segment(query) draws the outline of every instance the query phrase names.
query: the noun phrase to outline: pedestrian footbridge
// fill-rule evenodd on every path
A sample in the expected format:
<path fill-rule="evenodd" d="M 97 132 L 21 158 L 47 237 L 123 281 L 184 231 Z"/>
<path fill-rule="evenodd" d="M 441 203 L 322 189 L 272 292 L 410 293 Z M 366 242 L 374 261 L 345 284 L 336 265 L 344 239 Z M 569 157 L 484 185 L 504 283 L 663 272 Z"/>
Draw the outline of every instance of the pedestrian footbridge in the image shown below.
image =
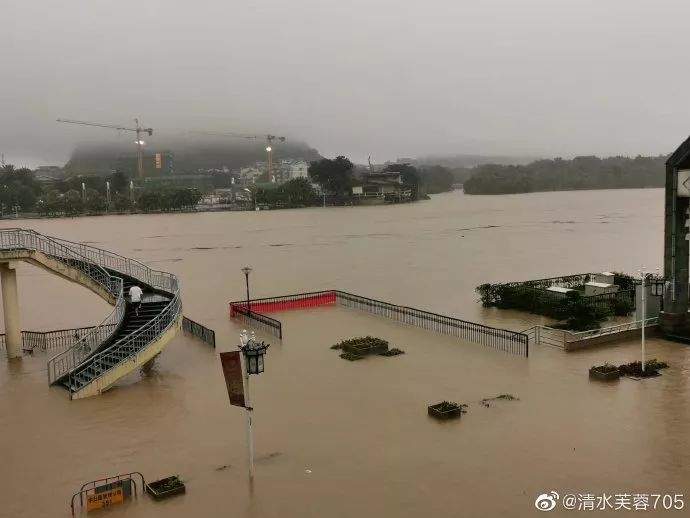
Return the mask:
<path fill-rule="evenodd" d="M 0 234 L 0 274 L 5 326 L 5 346 L 9 360 L 21 358 L 23 349 L 15 265 L 16 261 L 25 261 L 90 289 L 113 306 L 112 312 L 98 325 L 83 333 L 74 333 L 74 339 L 60 352 L 48 359 L 48 380 L 50 384 L 64 387 L 72 398 L 83 398 L 103 392 L 124 376 L 142 366 L 157 355 L 177 333 L 182 324 L 182 308 L 178 281 L 176 275 L 154 270 L 139 262 L 99 248 L 43 235 L 32 230 L 20 229 L 1 229 Z M 138 313 L 125 297 L 132 284 L 140 286 L 144 293 Z"/>

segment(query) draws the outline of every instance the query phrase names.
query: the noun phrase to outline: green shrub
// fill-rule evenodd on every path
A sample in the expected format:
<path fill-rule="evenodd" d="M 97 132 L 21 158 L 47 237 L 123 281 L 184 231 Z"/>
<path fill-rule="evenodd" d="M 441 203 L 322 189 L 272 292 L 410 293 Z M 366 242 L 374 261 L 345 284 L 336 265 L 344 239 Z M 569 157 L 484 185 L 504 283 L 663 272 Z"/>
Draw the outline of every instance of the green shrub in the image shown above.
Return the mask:
<path fill-rule="evenodd" d="M 613 300 L 612 305 L 612 310 L 614 315 L 619 316 L 626 316 L 630 314 L 634 311 L 635 305 L 630 298 L 617 297 Z"/>

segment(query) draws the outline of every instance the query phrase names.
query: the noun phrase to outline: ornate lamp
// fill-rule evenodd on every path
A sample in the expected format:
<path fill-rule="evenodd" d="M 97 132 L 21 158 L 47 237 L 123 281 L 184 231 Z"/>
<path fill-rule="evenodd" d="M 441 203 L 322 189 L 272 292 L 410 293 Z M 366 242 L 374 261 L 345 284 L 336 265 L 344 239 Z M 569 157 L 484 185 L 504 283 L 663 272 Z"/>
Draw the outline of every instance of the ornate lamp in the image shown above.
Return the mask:
<path fill-rule="evenodd" d="M 247 338 L 245 333 L 241 338 L 241 344 L 239 347 L 243 354 L 245 362 L 245 367 L 247 375 L 264 373 L 264 356 L 270 344 L 265 344 L 265 342 L 256 340 L 253 334 L 251 338 Z"/>

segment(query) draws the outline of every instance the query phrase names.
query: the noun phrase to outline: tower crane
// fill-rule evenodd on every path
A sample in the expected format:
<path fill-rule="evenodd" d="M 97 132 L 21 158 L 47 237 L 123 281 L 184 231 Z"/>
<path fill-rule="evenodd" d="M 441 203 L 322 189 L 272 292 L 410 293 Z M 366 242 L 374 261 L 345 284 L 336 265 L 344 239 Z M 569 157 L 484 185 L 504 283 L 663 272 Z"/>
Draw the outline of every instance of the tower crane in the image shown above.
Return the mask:
<path fill-rule="evenodd" d="M 274 141 L 284 142 L 288 139 L 283 136 L 278 136 L 270 134 L 262 135 L 257 135 L 221 132 L 198 132 L 192 132 L 192 133 L 205 135 L 218 136 L 223 136 L 235 138 L 254 140 L 265 139 L 266 143 L 266 150 L 268 154 L 268 175 L 269 181 L 272 177 L 272 153 L 273 149 L 272 146 Z"/>
<path fill-rule="evenodd" d="M 84 121 L 65 119 L 57 119 L 57 122 L 105 128 L 113 129 L 121 131 L 128 131 L 136 133 L 137 157 L 137 171 L 139 179 L 143 177 L 143 147 L 145 143 L 142 138 L 142 134 L 148 134 L 150 137 L 153 133 L 153 128 L 145 128 L 141 126 L 138 118 L 134 118 L 135 126 L 134 128 L 109 124 L 99 123 Z"/>

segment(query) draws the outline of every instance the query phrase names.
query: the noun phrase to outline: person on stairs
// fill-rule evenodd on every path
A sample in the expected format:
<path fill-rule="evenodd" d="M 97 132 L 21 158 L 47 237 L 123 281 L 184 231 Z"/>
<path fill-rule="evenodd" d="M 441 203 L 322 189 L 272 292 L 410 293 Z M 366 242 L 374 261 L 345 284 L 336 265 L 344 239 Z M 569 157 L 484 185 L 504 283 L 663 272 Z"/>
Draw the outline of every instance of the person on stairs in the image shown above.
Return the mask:
<path fill-rule="evenodd" d="M 143 292 L 141 288 L 136 285 L 130 286 L 129 293 L 130 301 L 133 306 L 135 310 L 135 314 L 138 316 L 141 303 L 141 299 Z"/>

